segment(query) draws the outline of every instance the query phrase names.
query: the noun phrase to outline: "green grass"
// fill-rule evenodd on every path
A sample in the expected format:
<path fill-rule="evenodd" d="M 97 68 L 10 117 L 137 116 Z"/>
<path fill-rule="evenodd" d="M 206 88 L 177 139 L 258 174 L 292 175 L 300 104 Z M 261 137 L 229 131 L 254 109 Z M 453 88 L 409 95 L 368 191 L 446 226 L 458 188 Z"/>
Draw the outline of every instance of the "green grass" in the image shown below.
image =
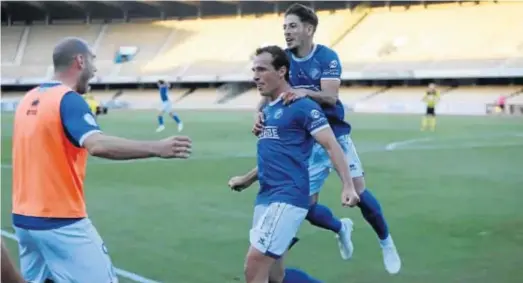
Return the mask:
<path fill-rule="evenodd" d="M 355 223 L 354 240 L 356 250 L 352 261 L 341 261 L 333 234 L 304 224 L 300 232 L 301 241 L 290 253 L 288 264 L 302 268 L 328 283 L 364 282 L 439 283 L 463 282 L 482 283 L 520 282 L 523 275 L 523 210 L 521 206 L 523 195 L 523 137 L 513 133 L 523 133 L 523 119 L 501 117 L 439 117 L 437 133 L 419 132 L 420 116 L 351 114 L 349 118 L 355 128 L 353 137 L 366 171 L 367 184 L 381 202 L 403 262 L 401 274 L 392 277 L 385 272 L 376 236 L 364 221 L 358 209 L 343 209 L 339 200 L 340 183 L 334 174 L 330 177 L 321 196 L 321 202 L 331 207 L 336 215 L 351 217 Z M 229 177 L 246 171 L 255 164 L 255 139 L 250 133 L 253 113 L 243 112 L 184 111 L 180 113 L 186 125 L 185 133 L 194 140 L 194 158 L 184 161 L 151 160 L 147 162 L 118 163 L 92 158 L 88 166 L 86 193 L 89 215 L 108 246 L 113 261 L 116 266 L 163 282 L 218 283 L 239 282 L 234 278 L 242 275 L 244 255 L 248 246 L 248 235 L 256 187 L 242 193 L 232 193 L 226 186 Z M 174 122 L 168 121 L 168 130 L 160 135 L 154 132 L 156 119 L 153 112 L 113 112 L 99 120 L 105 132 L 132 138 L 151 139 L 165 136 L 174 131 Z M 12 231 L 10 215 L 11 168 L 2 167 L 2 229 Z M 12 116 L 4 114 L 2 118 L 2 165 L 11 163 Z M 424 138 L 420 142 L 399 146 L 395 151 L 383 151 L 390 142 Z M 16 244 L 9 243 L 12 254 L 16 255 Z"/>

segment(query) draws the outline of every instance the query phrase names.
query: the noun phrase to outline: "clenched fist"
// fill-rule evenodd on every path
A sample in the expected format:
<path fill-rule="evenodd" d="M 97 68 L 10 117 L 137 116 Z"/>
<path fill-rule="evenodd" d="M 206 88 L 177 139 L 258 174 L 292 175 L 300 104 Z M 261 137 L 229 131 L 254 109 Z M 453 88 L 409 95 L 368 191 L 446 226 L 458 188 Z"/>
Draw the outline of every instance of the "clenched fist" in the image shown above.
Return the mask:
<path fill-rule="evenodd" d="M 246 181 L 244 176 L 236 176 L 234 177 L 233 177 L 229 180 L 228 185 L 232 190 L 240 192 L 241 191 L 249 187 L 251 185 Z"/>
<path fill-rule="evenodd" d="M 342 206 L 354 207 L 358 204 L 360 200 L 359 196 L 355 190 L 354 187 L 343 187 L 342 192 L 341 198 Z"/>

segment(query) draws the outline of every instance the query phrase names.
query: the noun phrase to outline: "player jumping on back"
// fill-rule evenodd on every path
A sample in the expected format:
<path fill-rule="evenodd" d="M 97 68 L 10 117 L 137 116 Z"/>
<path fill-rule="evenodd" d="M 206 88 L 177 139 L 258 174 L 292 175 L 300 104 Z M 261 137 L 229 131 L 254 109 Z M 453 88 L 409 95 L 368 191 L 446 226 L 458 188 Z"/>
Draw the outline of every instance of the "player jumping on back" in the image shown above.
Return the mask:
<path fill-rule="evenodd" d="M 352 126 L 344 120 L 344 108 L 339 98 L 340 77 L 342 72 L 341 64 L 336 52 L 326 46 L 313 43 L 313 39 L 318 23 L 318 17 L 312 9 L 300 4 L 294 4 L 285 11 L 284 34 L 287 45 L 287 53 L 290 58 L 290 83 L 293 88 L 283 99 L 285 103 L 291 103 L 302 97 L 309 97 L 320 104 L 348 160 L 354 184 L 360 196 L 359 206 L 363 216 L 377 234 L 382 251 L 385 268 L 390 274 L 397 274 L 401 268 L 401 261 L 395 245 L 391 236 L 379 202 L 366 186 L 362 165 L 350 136 Z M 340 220 L 334 216 L 329 208 L 318 203 L 318 198 L 320 191 L 332 168 L 332 165 L 322 147 L 316 143 L 309 166 L 311 205 L 306 219 L 315 226 L 330 230 L 336 233 L 342 259 L 348 259 L 352 256 L 353 246 L 350 238 L 352 229 L 352 221 L 345 219 Z M 258 136 L 263 126 L 264 118 L 260 112 L 252 132 Z M 261 100 L 258 111 L 266 104 L 267 100 Z"/>
<path fill-rule="evenodd" d="M 253 64 L 254 80 L 261 95 L 267 97 L 268 103 L 262 110 L 266 119 L 261 132 L 258 136 L 257 151 L 257 167 L 242 178 L 233 178 L 229 183 L 231 188 L 240 191 L 252 184 L 255 180 L 259 180 L 260 188 L 256 201 L 250 238 L 251 245 L 246 256 L 245 277 L 247 283 L 259 283 L 276 282 L 295 283 L 318 282 L 311 279 L 294 278 L 295 272 L 285 272 L 282 258 L 298 231 L 309 210 L 309 175 L 308 171 L 309 161 L 315 144 L 321 146 L 337 171 L 343 185 L 341 199 L 343 206 L 356 206 L 359 198 L 352 181 L 347 160 L 320 106 L 311 99 L 306 98 L 298 100 L 291 105 L 285 105 L 282 96 L 291 89 L 289 82 L 289 61 L 284 50 L 275 45 L 257 49 Z M 302 271 L 297 273 L 303 275 Z"/>
<path fill-rule="evenodd" d="M 172 104 L 170 100 L 168 92 L 169 92 L 170 84 L 160 79 L 157 84 L 158 85 L 161 102 L 162 102 L 161 109 L 158 115 L 158 123 L 159 125 L 155 132 L 162 132 L 165 128 L 163 117 L 167 112 L 170 117 L 174 119 L 178 126 L 178 130 L 180 133 L 183 129 L 183 123 L 177 114 L 173 111 Z"/>

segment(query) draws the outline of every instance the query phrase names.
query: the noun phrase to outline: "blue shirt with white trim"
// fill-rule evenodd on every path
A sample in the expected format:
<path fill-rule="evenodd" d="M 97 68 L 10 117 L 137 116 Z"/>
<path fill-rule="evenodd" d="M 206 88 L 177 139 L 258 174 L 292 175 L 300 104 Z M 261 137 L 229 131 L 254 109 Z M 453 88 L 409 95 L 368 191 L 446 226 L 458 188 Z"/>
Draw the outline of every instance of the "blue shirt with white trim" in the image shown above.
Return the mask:
<path fill-rule="evenodd" d="M 166 102 L 169 101 L 168 90 L 168 85 L 164 84 L 159 86 L 159 91 L 160 97 L 162 102 Z"/>
<path fill-rule="evenodd" d="M 312 149 L 315 140 L 313 135 L 319 131 L 329 127 L 329 123 L 319 105 L 309 98 L 302 98 L 289 105 L 284 105 L 281 99 L 276 100 L 268 104 L 263 110 L 265 120 L 262 131 L 258 137 L 257 152 L 258 177 L 260 185 L 260 189 L 256 199 L 256 204 L 269 204 L 275 202 L 281 202 L 308 209 L 309 205 L 309 174 L 308 167 Z"/>
<path fill-rule="evenodd" d="M 314 91 L 321 91 L 321 80 L 341 80 L 342 68 L 341 63 L 336 52 L 324 45 L 316 44 L 308 56 L 301 58 L 297 58 L 289 49 L 285 50 L 290 60 L 290 68 L 289 73 L 290 79 L 290 83 L 293 88 L 302 88 Z M 338 98 L 335 106 L 321 105 L 322 108 L 332 128 L 334 133 L 337 137 L 351 133 L 351 125 L 344 120 L 345 112 L 343 105 Z"/>
<path fill-rule="evenodd" d="M 77 147 L 81 147 L 88 136 L 94 133 L 101 131 L 92 112 L 87 103 L 81 95 L 76 92 L 72 91 L 64 95 L 60 103 L 60 113 L 64 132 L 71 143 Z M 13 214 L 13 224 L 18 227 L 26 229 L 41 230 L 55 229 L 61 227 L 71 224 L 83 218 L 56 218 L 36 217 Z M 45 83 L 40 85 L 41 89 L 56 86 L 60 83 Z"/>

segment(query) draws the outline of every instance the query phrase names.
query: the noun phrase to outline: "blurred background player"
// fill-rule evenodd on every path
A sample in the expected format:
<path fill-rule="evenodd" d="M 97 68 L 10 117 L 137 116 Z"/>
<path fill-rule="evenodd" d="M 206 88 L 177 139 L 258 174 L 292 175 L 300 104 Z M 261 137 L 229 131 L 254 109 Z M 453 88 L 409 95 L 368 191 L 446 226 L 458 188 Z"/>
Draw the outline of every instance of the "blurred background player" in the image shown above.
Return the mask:
<path fill-rule="evenodd" d="M 364 173 L 362 165 L 350 136 L 352 126 L 344 120 L 345 113 L 343 105 L 339 99 L 340 80 L 342 69 L 340 61 L 336 52 L 326 46 L 319 44 L 314 44 L 313 40 L 318 24 L 318 17 L 312 9 L 300 4 L 293 4 L 285 11 L 284 28 L 284 34 L 287 45 L 287 53 L 291 60 L 290 73 L 290 83 L 293 88 L 283 99 L 287 102 L 303 97 L 309 97 L 320 104 L 348 160 L 354 184 L 360 196 L 359 206 L 363 216 L 377 234 L 382 251 L 385 268 L 391 275 L 400 271 L 401 261 L 395 245 L 391 236 L 379 202 L 365 185 Z M 331 210 L 326 206 L 318 203 L 319 194 L 324 183 L 332 169 L 332 165 L 322 147 L 316 144 L 313 153 L 309 170 L 311 185 L 311 205 L 307 218 L 310 223 L 318 227 L 330 230 L 337 234 L 341 257 L 346 260 L 352 256 L 353 246 L 351 239 L 352 221 L 348 218 L 340 220 L 334 216 Z M 255 134 L 260 131 L 261 124 L 257 124 L 254 129 Z M 262 100 L 260 106 L 266 103 Z"/>
<path fill-rule="evenodd" d="M 155 132 L 160 132 L 165 129 L 163 117 L 167 112 L 171 118 L 172 117 L 178 126 L 178 130 L 180 133 L 183 129 L 183 123 L 177 114 L 173 111 L 172 107 L 172 103 L 169 97 L 169 93 L 170 85 L 169 83 L 163 80 L 159 80 L 157 84 L 159 91 L 161 102 L 162 103 L 160 112 L 158 116 L 158 123 L 159 125 Z"/>
<path fill-rule="evenodd" d="M 423 99 L 427 106 L 425 115 L 422 119 L 422 123 L 421 130 L 424 131 L 428 128 L 432 131 L 435 131 L 436 125 L 436 119 L 435 108 L 440 99 L 440 95 L 438 89 L 437 91 L 435 83 L 430 83 Z"/>
<path fill-rule="evenodd" d="M 47 278 L 59 282 L 118 282 L 114 269 L 105 244 L 87 215 L 84 194 L 84 182 L 88 155 L 115 160 L 123 160 L 155 157 L 170 158 L 188 158 L 191 151 L 191 140 L 186 137 L 172 137 L 158 141 L 136 141 L 106 135 L 102 133 L 88 105 L 81 95 L 88 90 L 88 81 L 95 75 L 94 56 L 86 41 L 76 38 L 65 38 L 54 48 L 53 55 L 54 76 L 51 82 L 43 83 L 29 91 L 21 100 L 15 112 L 13 131 L 12 198 L 12 214 L 14 230 L 19 240 L 20 266 L 24 280 L 32 282 L 44 282 Z"/>
<path fill-rule="evenodd" d="M 506 96 L 504 95 L 500 95 L 497 100 L 496 104 L 496 108 L 495 112 L 497 113 L 504 114 L 505 112 Z"/>
<path fill-rule="evenodd" d="M 86 93 L 85 95 L 84 93 L 84 98 L 86 101 L 92 113 L 96 116 L 102 115 L 103 114 L 107 114 L 107 107 L 104 106 L 100 104 L 100 102 L 96 100 L 92 94 Z"/>
<path fill-rule="evenodd" d="M 315 141 L 324 147 L 338 172 L 343 186 L 341 199 L 344 206 L 355 206 L 360 199 L 353 185 L 347 161 L 319 105 L 312 100 L 307 98 L 295 102 L 291 107 L 283 104 L 282 95 L 291 89 L 289 82 L 289 61 L 284 50 L 275 45 L 257 49 L 253 64 L 254 81 L 260 94 L 268 99 L 268 104 L 263 108 L 265 123 L 257 144 L 257 167 L 244 176 L 232 178 L 228 185 L 240 191 L 259 179 L 260 189 L 256 199 L 252 227 L 250 231 L 250 247 L 246 257 L 245 276 L 247 283 L 287 282 L 292 283 L 307 283 L 299 280 L 284 279 L 285 275 L 282 257 L 287 250 L 308 212 L 310 187 L 308 166 Z"/>
<path fill-rule="evenodd" d="M 104 103 L 102 103 L 96 99 L 92 93 L 90 91 L 90 87 L 89 90 L 83 96 L 86 101 L 87 102 L 92 113 L 96 116 L 102 115 L 106 115 L 108 113 L 108 109 L 107 105 L 114 103 L 115 103 L 116 99 L 122 95 L 123 95 L 123 90 L 117 90 L 115 94 L 114 93 L 110 100 Z"/>

